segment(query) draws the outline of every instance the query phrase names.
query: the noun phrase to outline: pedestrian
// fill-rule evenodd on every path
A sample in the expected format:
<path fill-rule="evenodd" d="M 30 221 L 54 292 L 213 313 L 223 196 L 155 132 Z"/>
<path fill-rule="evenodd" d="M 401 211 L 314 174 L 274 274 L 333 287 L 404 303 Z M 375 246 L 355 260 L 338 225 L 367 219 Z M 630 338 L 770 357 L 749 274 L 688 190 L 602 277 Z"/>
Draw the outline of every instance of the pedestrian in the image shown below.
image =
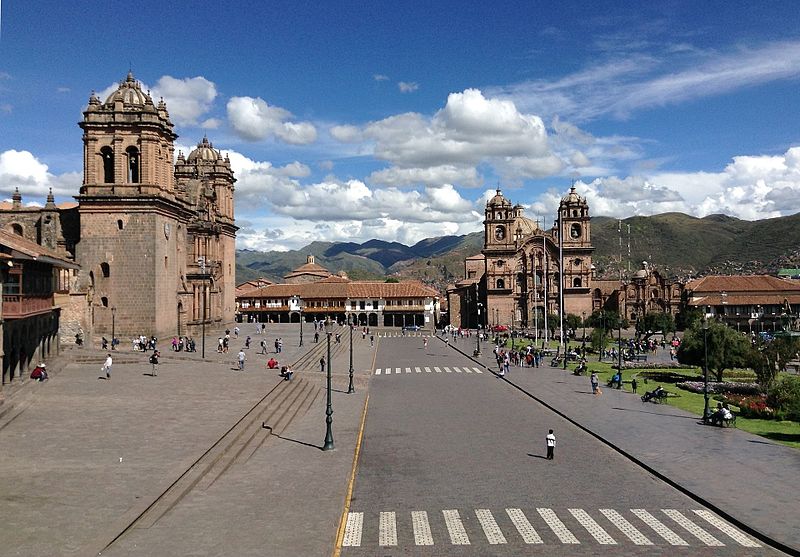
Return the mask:
<path fill-rule="evenodd" d="M 279 337 L 277 343 L 278 341 L 278 353 L 282 353 L 282 348 L 283 344 L 282 337 Z"/>
<path fill-rule="evenodd" d="M 267 352 L 267 344 L 265 339 L 261 339 L 260 344 L 261 348 L 261 352 L 260 353 L 265 355 Z"/>
<path fill-rule="evenodd" d="M 554 460 L 554 449 L 556 444 L 556 440 L 553 429 L 550 429 L 548 434 L 546 437 L 547 454 L 546 458 L 549 460 Z"/>
<path fill-rule="evenodd" d="M 234 329 L 234 334 L 235 338 L 238 338 L 240 330 L 241 329 L 237 326 L 235 326 Z"/>
<path fill-rule="evenodd" d="M 631 384 L 632 391 L 635 395 L 637 392 L 637 381 L 635 377 L 633 379 L 632 377 Z"/>
<path fill-rule="evenodd" d="M 371 347 L 374 347 L 374 335 L 370 335 L 370 343 Z"/>
<path fill-rule="evenodd" d="M 320 365 L 320 370 L 321 372 L 325 372 L 325 368 L 326 362 L 324 355 L 323 357 L 321 357 L 319 361 Z"/>
<path fill-rule="evenodd" d="M 106 377 L 106 379 L 110 380 L 111 378 L 111 371 L 113 362 L 112 357 L 110 353 L 108 353 L 104 364 L 103 365 L 102 370 L 105 371 Z"/>
<path fill-rule="evenodd" d="M 246 349 L 250 349 L 251 339 L 252 338 L 248 335 L 246 338 L 245 343 L 245 347 Z"/>
<path fill-rule="evenodd" d="M 246 356 L 243 349 L 240 349 L 240 350 L 237 356 L 238 358 L 238 363 L 239 369 L 240 371 L 244 371 L 244 365 L 246 358 Z"/>
<path fill-rule="evenodd" d="M 510 370 L 510 357 L 508 353 L 506 353 L 503 360 L 503 371 L 502 376 L 505 376 Z"/>
<path fill-rule="evenodd" d="M 592 372 L 590 379 L 592 390 L 592 394 L 596 395 L 600 394 L 599 387 L 599 379 L 596 372 Z"/>
<path fill-rule="evenodd" d="M 150 356 L 149 361 L 151 363 L 152 369 L 151 375 L 154 377 L 157 376 L 157 366 L 158 368 L 160 354 L 158 350 L 155 350 L 153 354 Z"/>
<path fill-rule="evenodd" d="M 314 343 L 318 343 L 319 339 L 319 332 L 315 332 L 314 335 Z"/>

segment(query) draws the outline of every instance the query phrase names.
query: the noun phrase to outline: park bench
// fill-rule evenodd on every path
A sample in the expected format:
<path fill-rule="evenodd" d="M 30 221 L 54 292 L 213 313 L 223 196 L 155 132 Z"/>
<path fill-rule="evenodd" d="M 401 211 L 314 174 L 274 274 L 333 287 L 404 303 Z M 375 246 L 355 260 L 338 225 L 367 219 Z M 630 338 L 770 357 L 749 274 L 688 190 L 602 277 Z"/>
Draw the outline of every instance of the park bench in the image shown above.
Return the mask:
<path fill-rule="evenodd" d="M 736 420 L 737 416 L 735 413 L 731 412 L 732 417 L 729 419 L 723 419 L 722 422 L 722 427 L 736 427 Z"/>

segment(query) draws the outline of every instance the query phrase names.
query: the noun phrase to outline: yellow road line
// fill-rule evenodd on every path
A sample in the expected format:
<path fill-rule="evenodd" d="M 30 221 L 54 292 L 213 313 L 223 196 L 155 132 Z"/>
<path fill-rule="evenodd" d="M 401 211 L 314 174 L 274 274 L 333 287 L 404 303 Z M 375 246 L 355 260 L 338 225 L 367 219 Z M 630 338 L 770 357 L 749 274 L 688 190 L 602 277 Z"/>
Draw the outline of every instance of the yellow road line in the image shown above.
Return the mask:
<path fill-rule="evenodd" d="M 352 468 L 343 511 L 340 519 L 340 523 L 337 534 L 333 557 L 339 557 L 341 551 L 346 523 L 347 518 L 349 511 L 360 451 L 368 406 L 369 394 L 366 395 L 359 431 L 357 438 Z"/>

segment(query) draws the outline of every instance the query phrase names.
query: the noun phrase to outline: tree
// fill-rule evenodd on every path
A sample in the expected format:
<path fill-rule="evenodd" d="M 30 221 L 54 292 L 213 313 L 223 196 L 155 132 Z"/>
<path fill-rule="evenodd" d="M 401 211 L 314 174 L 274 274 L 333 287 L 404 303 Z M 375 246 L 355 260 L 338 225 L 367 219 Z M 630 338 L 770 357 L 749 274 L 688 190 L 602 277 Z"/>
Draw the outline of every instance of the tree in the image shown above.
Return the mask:
<path fill-rule="evenodd" d="M 591 346 L 593 350 L 598 351 L 605 350 L 608 342 L 609 336 L 609 330 L 600 328 L 594 328 L 591 335 Z"/>
<path fill-rule="evenodd" d="M 688 330 L 696 323 L 701 321 L 703 314 L 700 308 L 695 307 L 683 306 L 682 310 L 678 314 L 676 318 L 676 328 L 679 330 Z"/>
<path fill-rule="evenodd" d="M 663 332 L 664 335 L 675 331 L 675 320 L 671 314 L 664 312 L 649 312 L 636 322 L 637 336 L 644 335 L 645 341 L 652 335 L 657 332 Z"/>
<path fill-rule="evenodd" d="M 552 313 L 548 313 L 547 318 L 547 327 L 549 331 L 551 338 L 554 338 L 555 332 L 559 327 L 560 321 L 560 315 Z"/>
<path fill-rule="evenodd" d="M 389 277 L 384 281 L 387 283 L 399 283 L 400 281 L 398 278 L 394 277 Z"/>
<path fill-rule="evenodd" d="M 707 340 L 707 363 L 709 372 L 713 374 L 717 381 L 722 381 L 724 370 L 746 366 L 749 362 L 750 343 L 746 338 L 724 324 L 714 321 L 708 321 L 708 331 L 703 331 L 701 322 L 696 322 L 685 333 L 677 354 L 678 361 L 683 364 L 704 366 L 706 351 L 704 344 L 704 333 Z"/>
<path fill-rule="evenodd" d="M 787 362 L 793 359 L 800 349 L 800 338 L 788 336 L 777 336 L 769 342 L 761 340 L 751 346 L 748 356 L 748 366 L 755 371 L 759 385 L 766 389 L 772 385 L 779 371 L 785 371 Z"/>
<path fill-rule="evenodd" d="M 564 325 L 568 332 L 568 335 L 574 338 L 576 334 L 577 329 L 581 326 L 582 320 L 580 316 L 575 314 L 567 314 L 564 321 Z"/>

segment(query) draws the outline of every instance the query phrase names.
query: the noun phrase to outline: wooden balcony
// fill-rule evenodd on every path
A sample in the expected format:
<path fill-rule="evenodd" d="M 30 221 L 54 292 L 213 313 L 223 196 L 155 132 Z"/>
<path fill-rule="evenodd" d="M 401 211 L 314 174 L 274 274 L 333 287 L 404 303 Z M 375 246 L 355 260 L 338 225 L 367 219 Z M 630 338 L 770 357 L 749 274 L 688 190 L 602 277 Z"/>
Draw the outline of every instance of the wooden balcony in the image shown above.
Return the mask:
<path fill-rule="evenodd" d="M 54 307 L 52 294 L 44 295 L 15 295 L 3 294 L 2 318 L 7 319 L 17 319 L 50 312 Z"/>

